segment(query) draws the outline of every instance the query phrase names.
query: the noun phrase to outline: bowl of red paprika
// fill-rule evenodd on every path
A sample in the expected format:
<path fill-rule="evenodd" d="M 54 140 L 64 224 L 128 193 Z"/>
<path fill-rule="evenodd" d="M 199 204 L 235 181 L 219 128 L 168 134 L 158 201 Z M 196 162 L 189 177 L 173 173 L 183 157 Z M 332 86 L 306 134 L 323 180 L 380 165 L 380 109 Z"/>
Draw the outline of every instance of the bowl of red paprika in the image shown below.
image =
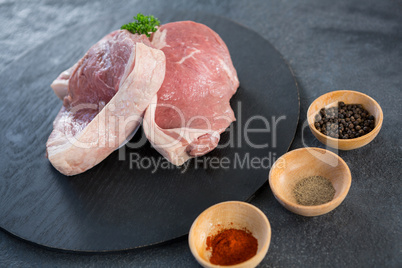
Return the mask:
<path fill-rule="evenodd" d="M 189 246 L 192 253 L 196 260 L 204 267 L 210 267 L 212 268 L 224 266 L 234 267 L 238 268 L 243 267 L 255 267 L 260 263 L 267 253 L 270 244 L 271 236 L 271 229 L 270 224 L 266 216 L 261 210 L 254 206 L 245 202 L 235 201 L 228 201 L 211 206 L 199 215 L 192 225 L 189 234 Z"/>

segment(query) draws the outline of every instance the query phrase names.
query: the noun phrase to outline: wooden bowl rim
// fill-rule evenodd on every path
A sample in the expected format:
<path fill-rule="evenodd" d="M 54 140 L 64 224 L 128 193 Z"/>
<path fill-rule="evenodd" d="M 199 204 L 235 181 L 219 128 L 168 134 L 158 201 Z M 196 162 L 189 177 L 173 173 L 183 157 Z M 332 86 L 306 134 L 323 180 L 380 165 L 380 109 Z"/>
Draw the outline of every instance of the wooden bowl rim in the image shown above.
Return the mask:
<path fill-rule="evenodd" d="M 236 268 L 245 267 L 249 267 L 258 265 L 262 260 L 267 253 L 270 244 L 271 236 L 271 226 L 269 221 L 266 215 L 257 207 L 253 205 L 246 202 L 238 201 L 225 201 L 213 205 L 203 211 L 194 221 L 190 229 L 188 237 L 188 241 L 191 253 L 196 259 L 203 267 L 219 268 L 224 267 Z M 241 205 L 253 210 L 260 216 L 264 223 L 267 228 L 268 236 L 264 241 L 263 245 L 260 251 L 254 256 L 248 260 L 244 262 L 238 264 L 226 266 L 218 265 L 213 264 L 208 261 L 204 260 L 199 254 L 195 247 L 194 235 L 191 234 L 195 231 L 195 226 L 198 220 L 205 214 L 212 210 L 217 209 L 217 207 L 229 205 L 233 205 L 234 204 Z"/>
<path fill-rule="evenodd" d="M 297 209 L 300 209 L 305 211 L 309 211 L 319 209 L 327 209 L 332 206 L 337 204 L 337 202 L 344 200 L 350 189 L 351 185 L 352 175 L 351 177 L 351 172 L 346 162 L 338 155 L 328 150 L 320 148 L 314 147 L 307 147 L 303 148 L 300 148 L 290 151 L 278 158 L 277 163 L 282 157 L 282 159 L 296 152 L 311 150 L 319 151 L 319 152 L 332 154 L 332 155 L 337 157 L 342 166 L 346 168 L 346 175 L 347 173 L 346 182 L 346 189 L 342 192 L 335 198 L 329 202 L 320 205 L 312 206 L 307 206 L 298 204 L 291 201 L 285 198 L 280 194 L 278 192 L 271 182 L 272 173 L 275 168 L 275 163 L 270 171 L 269 176 L 269 181 L 270 187 L 275 196 L 282 202 L 287 205 Z M 329 210 L 325 212 L 332 211 Z"/>
<path fill-rule="evenodd" d="M 338 90 L 336 91 L 332 91 L 324 94 L 315 99 L 310 105 L 307 111 L 307 118 L 309 125 L 310 129 L 316 134 L 322 138 L 327 139 L 334 142 L 337 142 L 345 144 L 350 143 L 354 143 L 357 141 L 361 141 L 370 138 L 374 135 L 377 135 L 382 126 L 383 120 L 383 112 L 381 107 L 376 100 L 366 94 L 365 94 L 361 92 L 349 90 Z M 320 132 L 314 127 L 314 123 L 313 116 L 309 116 L 311 110 L 313 105 L 314 104 L 321 98 L 328 95 L 334 95 L 332 94 L 337 93 L 340 92 L 356 94 L 360 95 L 371 100 L 378 109 L 380 114 L 379 119 L 378 117 L 378 122 L 373 130 L 367 134 L 363 136 L 357 138 L 349 139 L 339 139 L 335 138 L 325 135 Z"/>

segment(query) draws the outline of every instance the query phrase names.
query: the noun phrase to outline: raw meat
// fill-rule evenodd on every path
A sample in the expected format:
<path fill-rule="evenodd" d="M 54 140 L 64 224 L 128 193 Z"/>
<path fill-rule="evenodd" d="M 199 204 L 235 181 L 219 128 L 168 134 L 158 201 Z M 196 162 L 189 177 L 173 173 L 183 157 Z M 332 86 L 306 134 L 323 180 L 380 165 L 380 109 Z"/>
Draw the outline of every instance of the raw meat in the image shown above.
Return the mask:
<path fill-rule="evenodd" d="M 92 47 L 80 61 L 57 80 L 66 80 L 56 93 L 60 97 L 64 96 L 63 105 L 53 124 L 53 130 L 46 145 L 48 158 L 54 167 L 65 175 L 74 175 L 86 171 L 99 163 L 118 147 L 133 131 L 140 123 L 145 110 L 159 89 L 163 81 L 165 73 L 165 57 L 163 52 L 154 48 L 146 37 L 132 34 L 125 30 L 119 30 L 109 34 Z M 67 93 L 64 87 L 68 88 Z"/>
<path fill-rule="evenodd" d="M 232 63 L 227 47 L 219 35 L 205 25 L 189 21 L 170 23 L 163 25 L 152 36 L 152 44 L 166 54 L 166 76 L 161 88 L 144 115 L 144 131 L 154 148 L 175 165 L 181 165 L 192 157 L 203 155 L 214 149 L 219 142 L 220 134 L 236 119 L 229 102 L 239 85 L 236 71 Z"/>
<path fill-rule="evenodd" d="M 68 95 L 68 90 L 69 80 L 73 71 L 76 69 L 77 65 L 76 63 L 75 65 L 63 72 L 52 82 L 51 86 L 55 94 L 62 100 L 64 99 L 64 97 Z"/>

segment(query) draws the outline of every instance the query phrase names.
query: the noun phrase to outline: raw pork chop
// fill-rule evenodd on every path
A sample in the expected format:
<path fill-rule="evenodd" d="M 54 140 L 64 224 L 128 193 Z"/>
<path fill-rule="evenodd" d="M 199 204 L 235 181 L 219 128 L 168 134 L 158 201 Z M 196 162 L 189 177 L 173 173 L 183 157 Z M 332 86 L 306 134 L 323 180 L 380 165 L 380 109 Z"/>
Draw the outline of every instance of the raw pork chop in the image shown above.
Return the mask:
<path fill-rule="evenodd" d="M 161 88 L 144 115 L 144 132 L 154 147 L 166 158 L 175 165 L 181 165 L 192 157 L 203 155 L 214 149 L 219 141 L 220 135 L 235 119 L 233 111 L 230 106 L 229 102 L 239 85 L 236 71 L 233 65 L 227 47 L 219 35 L 205 25 L 189 21 L 164 24 L 152 36 L 152 44 L 166 54 L 166 76 Z"/>
<path fill-rule="evenodd" d="M 89 49 L 85 56 L 62 77 L 57 79 L 64 80 L 68 90 L 59 90 L 59 98 L 66 94 L 64 98 L 63 105 L 53 124 L 53 130 L 47 142 L 47 154 L 50 161 L 55 168 L 65 175 L 74 175 L 86 171 L 99 163 L 118 147 L 133 131 L 141 121 L 143 113 L 162 84 L 165 73 L 165 57 L 163 52 L 153 47 L 145 36 L 136 35 L 124 30 L 118 30 L 109 34 Z"/>

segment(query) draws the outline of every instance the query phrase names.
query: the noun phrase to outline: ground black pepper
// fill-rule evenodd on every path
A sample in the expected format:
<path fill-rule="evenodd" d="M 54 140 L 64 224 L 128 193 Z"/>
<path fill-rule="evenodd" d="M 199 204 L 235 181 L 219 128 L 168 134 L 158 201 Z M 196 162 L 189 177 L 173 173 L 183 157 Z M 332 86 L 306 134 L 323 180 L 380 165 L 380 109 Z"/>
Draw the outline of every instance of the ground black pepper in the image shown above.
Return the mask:
<path fill-rule="evenodd" d="M 335 190 L 331 182 L 327 178 L 320 176 L 311 176 L 301 179 L 296 185 L 293 190 L 293 194 L 298 204 L 308 206 L 316 205 L 320 205 L 328 202 L 332 200 L 335 194 Z"/>
<path fill-rule="evenodd" d="M 375 118 L 360 104 L 345 104 L 343 101 L 339 102 L 337 107 L 325 108 L 320 109 L 319 113 L 315 117 L 314 127 L 323 134 L 334 138 L 349 139 L 360 137 L 365 135 L 373 130 L 375 126 Z"/>

